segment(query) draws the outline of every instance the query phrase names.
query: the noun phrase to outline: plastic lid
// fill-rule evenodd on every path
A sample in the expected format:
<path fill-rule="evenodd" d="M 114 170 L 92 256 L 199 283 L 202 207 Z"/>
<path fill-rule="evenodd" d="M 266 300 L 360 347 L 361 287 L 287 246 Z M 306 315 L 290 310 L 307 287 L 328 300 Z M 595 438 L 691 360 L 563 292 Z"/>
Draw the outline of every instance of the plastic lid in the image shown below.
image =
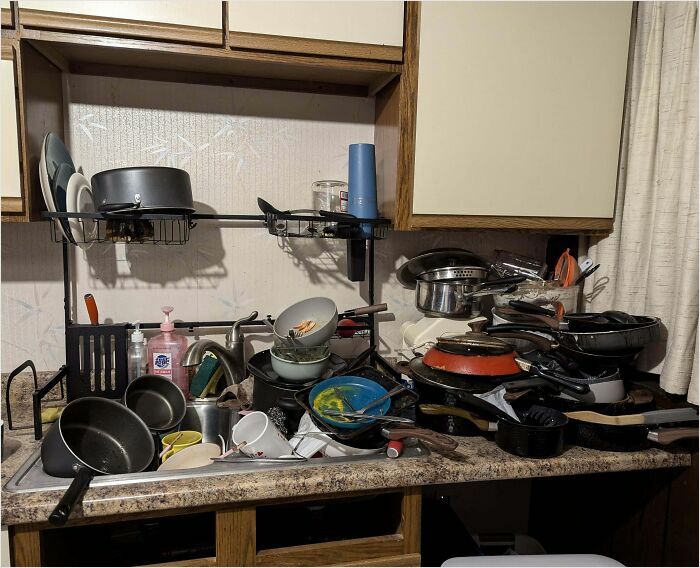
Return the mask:
<path fill-rule="evenodd" d="M 131 337 L 131 342 L 138 343 L 142 343 L 144 338 L 144 334 L 143 333 L 140 329 L 140 323 L 141 322 L 137 321 L 133 324 L 135 325 L 135 330 L 132 332 Z"/>
<path fill-rule="evenodd" d="M 173 307 L 169 306 L 165 306 L 161 308 L 161 309 L 165 315 L 164 322 L 160 326 L 160 330 L 166 332 L 172 332 L 174 329 L 174 323 L 170 321 L 170 314 L 173 310 Z"/>

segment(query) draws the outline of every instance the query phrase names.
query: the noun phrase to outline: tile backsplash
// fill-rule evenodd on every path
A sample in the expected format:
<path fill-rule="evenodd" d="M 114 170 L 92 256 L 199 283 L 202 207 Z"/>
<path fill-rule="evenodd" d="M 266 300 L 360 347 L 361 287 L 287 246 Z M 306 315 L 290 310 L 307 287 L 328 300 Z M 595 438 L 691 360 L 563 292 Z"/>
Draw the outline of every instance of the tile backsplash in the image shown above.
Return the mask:
<path fill-rule="evenodd" d="M 67 75 L 65 88 L 68 102 L 68 119 L 64 135 L 75 163 L 87 177 L 105 169 L 139 165 L 169 165 L 189 171 L 198 212 L 257 213 L 256 197 L 262 197 L 281 209 L 311 207 L 311 182 L 321 179 L 347 179 L 347 146 L 355 142 L 373 142 L 374 99 L 268 91 Z M 344 241 L 275 238 L 257 223 L 198 222 L 185 246 L 122 245 L 95 244 L 86 251 L 71 247 L 73 318 L 80 323 L 88 320 L 81 296 L 90 291 L 97 299 L 101 321 L 161 321 L 160 305 L 173 305 L 175 319 L 202 321 L 239 318 L 254 310 L 273 316 L 294 301 L 319 294 L 333 298 L 341 310 L 366 304 L 367 283 L 350 283 L 345 276 L 345 245 Z M 2 224 L 2 372 L 6 372 L 31 357 L 39 369 L 56 369 L 64 360 L 61 247 L 51 242 L 47 223 Z M 395 278 L 395 269 L 406 259 L 426 249 L 445 246 L 461 246 L 490 257 L 494 248 L 505 248 L 530 255 L 544 256 L 545 236 L 494 232 L 390 232 L 388 239 L 376 242 L 377 299 L 390 305 L 379 326 L 382 352 L 388 353 L 401 346 L 400 324 L 421 317 L 413 305 L 413 290 L 404 290 Z M 334 348 L 347 355 L 363 346 L 347 339 Z M 250 349 L 260 349 L 270 338 L 252 331 Z"/>

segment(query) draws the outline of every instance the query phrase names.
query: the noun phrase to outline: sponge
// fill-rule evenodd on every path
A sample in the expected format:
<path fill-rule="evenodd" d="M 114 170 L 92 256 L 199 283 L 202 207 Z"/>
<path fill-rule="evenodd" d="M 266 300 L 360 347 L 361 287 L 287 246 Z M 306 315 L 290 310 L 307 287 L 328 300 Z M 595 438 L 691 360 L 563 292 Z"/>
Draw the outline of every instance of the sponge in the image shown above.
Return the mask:
<path fill-rule="evenodd" d="M 210 379 L 200 396 L 202 399 L 210 394 L 216 394 L 216 390 L 219 380 L 223 375 L 223 367 L 219 366 Z"/>
<path fill-rule="evenodd" d="M 220 367 L 220 363 L 218 359 L 209 355 L 205 357 L 191 381 L 190 388 L 190 392 L 197 397 L 200 397 L 209 385 L 210 381 Z"/>

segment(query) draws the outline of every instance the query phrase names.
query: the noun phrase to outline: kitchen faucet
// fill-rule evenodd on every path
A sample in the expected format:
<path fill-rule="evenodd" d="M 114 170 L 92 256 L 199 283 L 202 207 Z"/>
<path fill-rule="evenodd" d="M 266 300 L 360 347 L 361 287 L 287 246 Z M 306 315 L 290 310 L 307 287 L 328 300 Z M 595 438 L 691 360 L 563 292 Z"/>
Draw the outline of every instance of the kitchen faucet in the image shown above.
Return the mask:
<path fill-rule="evenodd" d="M 184 355 L 181 363 L 183 367 L 189 367 L 201 364 L 205 353 L 210 352 L 216 356 L 222 367 L 227 386 L 239 383 L 244 380 L 247 374 L 244 352 L 244 335 L 240 329 L 241 325 L 249 323 L 257 318 L 258 312 L 254 311 L 248 317 L 237 320 L 226 334 L 226 347 L 214 341 L 207 339 L 199 340 L 190 345 Z"/>

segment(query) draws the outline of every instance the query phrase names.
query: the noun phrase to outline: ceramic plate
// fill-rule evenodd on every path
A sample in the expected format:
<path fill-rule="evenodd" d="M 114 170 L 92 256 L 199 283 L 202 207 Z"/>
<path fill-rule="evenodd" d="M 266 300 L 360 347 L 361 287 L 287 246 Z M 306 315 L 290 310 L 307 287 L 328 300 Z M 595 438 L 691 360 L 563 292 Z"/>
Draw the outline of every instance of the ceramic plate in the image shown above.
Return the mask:
<path fill-rule="evenodd" d="M 62 164 L 66 164 L 75 172 L 75 166 L 69 152 L 61 139 L 54 133 L 48 133 L 45 139 L 44 156 L 46 169 L 52 193 L 55 199 L 55 192 L 54 187 L 56 175 Z M 55 203 L 58 211 L 59 204 Z"/>
<path fill-rule="evenodd" d="M 387 390 L 376 382 L 364 377 L 354 376 L 336 376 L 317 383 L 311 390 L 309 394 L 309 405 L 315 415 L 323 421 L 335 427 L 346 429 L 358 429 L 374 422 L 370 420 L 356 420 L 328 415 L 323 410 L 330 409 L 339 411 L 359 409 L 388 393 Z M 364 412 L 367 416 L 376 415 L 385 415 L 389 409 L 391 402 L 389 398 Z"/>
<path fill-rule="evenodd" d="M 70 179 L 76 172 L 68 163 L 62 163 L 55 174 L 52 186 L 54 201 L 57 212 L 66 212 L 67 190 Z M 74 242 L 71 232 L 71 228 L 67 219 L 59 219 L 61 232 L 69 242 Z"/>
<path fill-rule="evenodd" d="M 55 212 L 56 210 L 51 190 L 51 187 L 47 170 L 45 155 L 46 142 L 49 136 L 48 134 L 44 137 L 40 154 L 39 169 L 39 178 L 43 197 L 49 212 Z"/>
<path fill-rule="evenodd" d="M 158 467 L 158 471 L 196 468 L 206 466 L 212 463 L 210 458 L 221 456 L 221 449 L 217 444 L 209 443 L 204 443 L 187 447 L 174 454 L 170 457 Z"/>
<path fill-rule="evenodd" d="M 66 200 L 67 212 L 74 213 L 95 213 L 90 184 L 86 178 L 81 174 L 76 172 L 71 176 L 66 189 L 67 193 Z M 92 219 L 69 219 L 68 222 L 74 242 L 83 249 L 88 249 L 91 245 L 97 234 L 97 224 Z"/>

